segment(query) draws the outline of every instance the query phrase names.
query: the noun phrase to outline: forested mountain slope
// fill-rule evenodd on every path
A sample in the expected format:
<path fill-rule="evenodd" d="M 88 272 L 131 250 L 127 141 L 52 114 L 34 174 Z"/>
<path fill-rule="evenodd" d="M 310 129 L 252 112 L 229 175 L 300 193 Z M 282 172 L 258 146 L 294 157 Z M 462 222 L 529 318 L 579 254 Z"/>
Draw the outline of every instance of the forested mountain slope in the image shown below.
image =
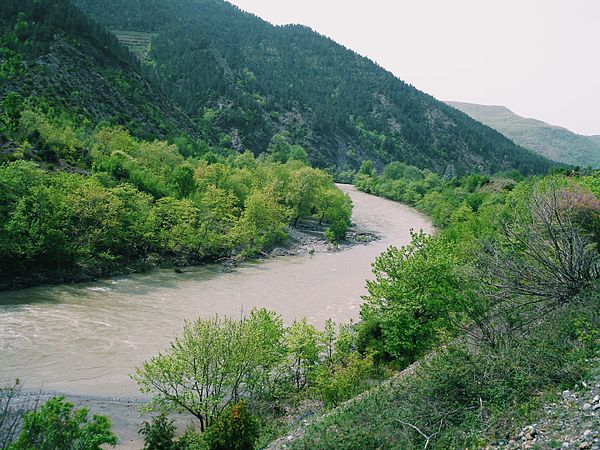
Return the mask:
<path fill-rule="evenodd" d="M 0 5 L 0 290 L 42 283 L 83 280 L 112 274 L 178 265 L 198 264 L 227 258 L 244 259 L 286 242 L 288 225 L 314 219 L 329 226 L 323 236 L 333 242 L 343 238 L 350 224 L 351 200 L 334 186 L 332 175 L 308 166 L 305 150 L 279 139 L 269 154 L 257 159 L 249 152 L 239 153 L 226 146 L 211 146 L 209 128 L 200 128 L 177 106 L 166 98 L 155 84 L 142 75 L 138 61 L 112 35 L 78 10 L 70 0 L 5 0 Z M 141 37 L 130 33 L 130 39 Z"/>
<path fill-rule="evenodd" d="M 511 139 L 517 144 L 534 151 L 550 159 L 568 164 L 585 166 L 600 167 L 600 139 L 596 136 L 585 136 L 574 133 L 567 129 L 549 124 L 539 120 L 521 117 L 504 106 L 492 106 L 458 102 L 446 102 L 450 105 L 462 111 L 482 123 L 495 129 Z"/>
<path fill-rule="evenodd" d="M 112 34 L 91 20 L 68 0 L 43 1 L 3 0 L 0 6 L 0 98 L 10 92 L 17 92 L 24 98 L 33 98 L 40 107 L 64 110 L 94 124 L 104 121 L 125 126 L 137 136 L 147 138 L 165 137 L 170 134 L 184 134 L 197 135 L 196 127 L 182 110 L 162 94 L 158 88 L 141 75 L 141 69 L 136 59 L 117 40 Z"/>
<path fill-rule="evenodd" d="M 82 9 L 119 36 L 144 36 L 151 41 L 145 53 L 143 40 L 136 39 L 134 51 L 143 53 L 146 67 L 168 96 L 177 102 L 204 127 L 211 130 L 213 141 L 239 150 L 249 149 L 258 154 L 267 148 L 274 134 L 286 131 L 288 140 L 307 149 L 312 162 L 323 167 L 334 167 L 338 170 L 356 169 L 363 159 L 372 159 L 379 166 L 396 159 L 443 173 L 451 163 L 458 173 L 473 170 L 488 172 L 516 168 L 526 172 L 545 171 L 551 163 L 519 147 L 498 133 L 403 82 L 371 61 L 302 26 L 295 25 L 276 27 L 221 0 L 77 0 Z"/>

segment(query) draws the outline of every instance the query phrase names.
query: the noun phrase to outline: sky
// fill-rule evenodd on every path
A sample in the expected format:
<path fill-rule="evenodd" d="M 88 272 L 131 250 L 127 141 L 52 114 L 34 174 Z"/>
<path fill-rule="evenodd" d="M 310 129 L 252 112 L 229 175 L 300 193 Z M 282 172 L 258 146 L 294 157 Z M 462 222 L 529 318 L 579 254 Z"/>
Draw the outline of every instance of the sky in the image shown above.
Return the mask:
<path fill-rule="evenodd" d="M 241 8 L 277 25 L 292 23 L 304 24 L 361 54 L 367 56 L 405 81 L 439 99 L 505 106 L 521 116 L 536 118 L 552 124 L 562 126 L 581 134 L 600 134 L 600 0 L 228 0 Z"/>

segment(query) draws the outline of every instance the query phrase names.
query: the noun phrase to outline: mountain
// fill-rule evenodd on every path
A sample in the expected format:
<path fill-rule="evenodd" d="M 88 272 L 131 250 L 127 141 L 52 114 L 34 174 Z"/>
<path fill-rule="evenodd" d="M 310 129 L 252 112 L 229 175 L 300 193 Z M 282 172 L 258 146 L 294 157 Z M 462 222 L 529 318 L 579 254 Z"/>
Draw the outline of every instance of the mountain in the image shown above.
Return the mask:
<path fill-rule="evenodd" d="M 520 145 L 553 160 L 573 165 L 600 167 L 600 136 L 582 136 L 562 127 L 554 126 L 539 120 L 521 117 L 504 106 L 491 106 L 457 102 L 446 102 L 451 106 L 465 113 L 474 119 L 497 130 Z"/>
<path fill-rule="evenodd" d="M 145 73 L 152 77 L 168 97 L 182 107 L 210 136 L 212 142 L 238 150 L 249 149 L 256 153 L 265 151 L 277 133 L 306 149 L 313 164 L 338 170 L 356 169 L 364 159 L 371 159 L 380 167 L 394 159 L 442 173 L 452 164 L 458 174 L 468 171 L 491 172 L 516 168 L 526 173 L 548 170 L 552 163 L 518 146 L 500 134 L 400 80 L 368 59 L 303 26 L 274 26 L 221 0 L 77 0 L 76 4 L 111 31 L 138 56 Z"/>
<path fill-rule="evenodd" d="M 0 99 L 10 92 L 16 92 L 25 98 L 35 99 L 38 106 L 63 111 L 95 124 L 103 121 L 123 125 L 138 137 L 149 138 L 161 138 L 173 134 L 199 135 L 197 127 L 178 105 L 167 98 L 156 85 L 145 76 L 138 61 L 114 36 L 83 13 L 69 0 L 3 0 L 0 6 Z"/>

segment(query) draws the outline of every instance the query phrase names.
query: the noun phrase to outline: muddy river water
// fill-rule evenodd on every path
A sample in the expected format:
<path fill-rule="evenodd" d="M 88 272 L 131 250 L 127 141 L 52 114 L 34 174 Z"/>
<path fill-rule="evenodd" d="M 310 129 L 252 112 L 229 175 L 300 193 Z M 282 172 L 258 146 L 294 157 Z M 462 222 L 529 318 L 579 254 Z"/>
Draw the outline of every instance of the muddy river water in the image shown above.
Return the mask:
<path fill-rule="evenodd" d="M 280 257 L 244 265 L 226 274 L 221 265 L 210 265 L 192 269 L 181 275 L 169 270 L 113 278 L 91 283 L 39 287 L 0 293 L 0 383 L 4 384 L 18 377 L 24 382 L 26 388 L 87 395 L 134 396 L 138 390 L 128 376 L 136 366 L 166 347 L 181 329 L 184 320 L 217 314 L 237 316 L 257 305 L 278 311 L 287 322 L 305 316 L 317 326 L 330 317 L 339 322 L 358 318 L 361 297 L 365 292 L 365 279 L 369 277 L 372 260 L 390 245 L 403 245 L 410 240 L 410 229 L 431 231 L 431 223 L 416 211 L 400 204 L 355 191 L 352 186 L 340 185 L 341 189 L 349 193 L 354 203 L 353 220 L 358 230 L 376 233 L 380 239 L 367 245 L 359 245 L 339 252 Z"/>

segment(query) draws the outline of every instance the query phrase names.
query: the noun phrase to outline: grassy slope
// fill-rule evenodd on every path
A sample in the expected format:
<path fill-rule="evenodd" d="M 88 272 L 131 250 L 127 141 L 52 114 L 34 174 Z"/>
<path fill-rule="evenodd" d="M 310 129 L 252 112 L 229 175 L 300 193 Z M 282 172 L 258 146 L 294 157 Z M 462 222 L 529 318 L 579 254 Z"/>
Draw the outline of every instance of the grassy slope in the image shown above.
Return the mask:
<path fill-rule="evenodd" d="M 507 441 L 518 433 L 519 428 L 544 416 L 544 406 L 554 401 L 558 391 L 572 387 L 579 379 L 588 377 L 593 371 L 594 360 L 574 356 L 581 345 L 570 334 L 570 321 L 587 317 L 596 328 L 600 325 L 598 316 L 600 295 L 597 288 L 581 295 L 575 305 L 564 309 L 548 319 L 542 326 L 532 327 L 530 338 L 526 339 L 501 353 L 480 354 L 464 359 L 444 350 L 415 364 L 374 389 L 351 400 L 314 421 L 303 431 L 295 434 L 301 437 L 293 442 L 292 449 L 422 448 L 427 440 L 410 425 L 415 425 L 428 436 L 432 436 L 429 448 L 482 447 L 493 442 Z M 496 361 L 489 364 L 491 355 Z"/>

